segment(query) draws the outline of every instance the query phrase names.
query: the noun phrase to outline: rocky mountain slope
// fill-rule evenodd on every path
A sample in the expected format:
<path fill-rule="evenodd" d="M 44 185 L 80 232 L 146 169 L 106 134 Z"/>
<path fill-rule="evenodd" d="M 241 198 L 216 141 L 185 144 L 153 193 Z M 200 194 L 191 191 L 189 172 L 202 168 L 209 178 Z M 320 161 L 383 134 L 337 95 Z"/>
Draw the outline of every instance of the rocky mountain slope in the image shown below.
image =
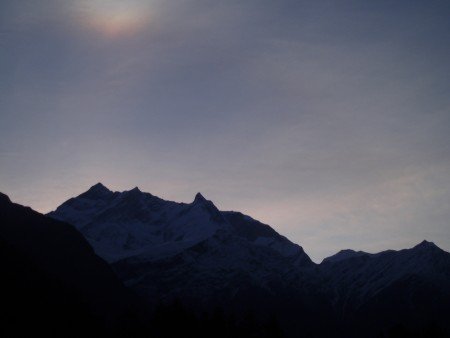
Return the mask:
<path fill-rule="evenodd" d="M 89 241 L 100 256 L 112 263 L 126 258 L 139 256 L 143 259 L 152 260 L 171 256 L 204 240 L 210 238 L 218 231 L 232 233 L 259 247 L 266 247 L 285 257 L 298 256 L 300 261 L 305 264 L 312 263 L 301 247 L 291 242 L 268 226 L 256 221 L 249 217 L 235 212 L 222 212 L 217 209 L 212 202 L 205 199 L 200 193 L 196 195 L 194 201 L 189 204 L 166 201 L 150 194 L 141 192 L 138 188 L 122 192 L 112 192 L 99 183 L 92 187 L 86 192 L 75 198 L 70 199 L 48 215 L 53 218 L 65 221 L 74 225 Z"/>
<path fill-rule="evenodd" d="M 190 204 L 166 201 L 137 189 L 121 192 L 113 192 L 99 183 L 86 192 L 65 202 L 48 216 L 75 224 L 99 255 L 110 262 L 124 283 L 135 290 L 151 303 L 172 301 L 179 299 L 192 308 L 204 310 L 219 306 L 244 317 L 247 311 L 262 316 L 276 312 L 285 329 L 293 336 L 300 334 L 314 336 L 332 334 L 338 336 L 379 336 L 398 326 L 417 331 L 430 332 L 436 328 L 450 331 L 445 317 L 450 311 L 450 254 L 425 241 L 413 248 L 397 251 L 392 250 L 376 254 L 344 250 L 318 264 L 313 263 L 301 247 L 291 242 L 268 226 L 240 213 L 220 211 L 199 193 Z"/>

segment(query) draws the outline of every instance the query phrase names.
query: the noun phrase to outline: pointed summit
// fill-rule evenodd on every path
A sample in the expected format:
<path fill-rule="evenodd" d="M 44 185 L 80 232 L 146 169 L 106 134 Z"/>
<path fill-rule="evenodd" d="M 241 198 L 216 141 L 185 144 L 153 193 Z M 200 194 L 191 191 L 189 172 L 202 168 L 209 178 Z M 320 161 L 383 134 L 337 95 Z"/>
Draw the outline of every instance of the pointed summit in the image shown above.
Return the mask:
<path fill-rule="evenodd" d="M 194 203 L 202 203 L 207 202 L 207 201 L 203 195 L 199 192 L 195 195 L 195 198 L 193 202 Z"/>
<path fill-rule="evenodd" d="M 143 194 L 139 188 L 138 187 L 134 187 L 133 189 L 126 191 L 125 190 L 122 194 L 124 197 L 125 195 L 127 199 L 139 199 Z"/>
<path fill-rule="evenodd" d="M 89 190 L 105 190 L 109 191 L 110 190 L 106 187 L 100 182 L 92 186 Z"/>
<path fill-rule="evenodd" d="M 93 185 L 89 190 L 79 196 L 84 198 L 91 199 L 98 199 L 106 196 L 112 193 L 110 190 L 101 183 L 96 183 L 98 184 Z"/>
<path fill-rule="evenodd" d="M 137 186 L 135 187 L 134 188 L 129 191 L 131 192 L 141 192 L 141 191 Z"/>
<path fill-rule="evenodd" d="M 323 263 L 330 262 L 334 263 L 352 258 L 357 257 L 371 255 L 367 253 L 362 251 L 357 251 L 349 249 L 343 249 L 345 250 L 341 250 L 337 253 L 329 257 L 324 258 L 322 262 Z"/>
<path fill-rule="evenodd" d="M 423 240 L 423 241 L 415 246 L 414 247 L 413 249 L 424 249 L 435 248 L 439 248 L 432 242 L 430 242 L 426 240 Z"/>

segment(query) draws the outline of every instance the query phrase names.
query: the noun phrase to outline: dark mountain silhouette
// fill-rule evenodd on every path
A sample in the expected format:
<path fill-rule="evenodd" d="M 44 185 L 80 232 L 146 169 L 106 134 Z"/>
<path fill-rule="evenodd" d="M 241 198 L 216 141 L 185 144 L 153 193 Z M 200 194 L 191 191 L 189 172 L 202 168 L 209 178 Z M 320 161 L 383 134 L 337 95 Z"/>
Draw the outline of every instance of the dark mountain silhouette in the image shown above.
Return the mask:
<path fill-rule="evenodd" d="M 136 188 L 126 192 L 113 192 L 99 183 L 83 194 L 64 203 L 48 216 L 72 222 L 92 244 L 97 253 L 109 261 L 122 280 L 152 304 L 171 304 L 180 301 L 186 309 L 197 315 L 203 312 L 212 313 L 214 308 L 220 307 L 227 314 L 242 320 L 250 313 L 258 321 L 275 315 L 288 336 L 378 336 L 447 333 L 449 328 L 445 317 L 449 313 L 450 269 L 449 254 L 426 241 L 411 249 L 373 254 L 344 250 L 318 264 L 314 264 L 300 247 L 279 234 L 270 227 L 240 213 L 219 211 L 214 204 L 199 193 L 191 204 L 166 201 Z"/>
<path fill-rule="evenodd" d="M 88 332 L 101 336 L 115 334 L 120 337 L 178 337 L 183 336 L 212 337 L 449 337 L 450 327 L 447 319 L 450 312 L 450 255 L 432 243 L 425 241 L 410 249 L 373 254 L 344 250 L 318 264 L 312 262 L 301 247 L 291 242 L 268 226 L 238 212 L 221 211 L 201 194 L 197 194 L 192 203 L 178 203 L 164 200 L 135 188 L 124 192 L 113 192 L 98 183 L 83 194 L 64 203 L 54 212 L 49 214 L 53 220 L 24 207 L 11 203 L 5 195 L 0 195 L 0 248 L 8 276 L 2 289 L 6 300 L 3 316 L 7 321 L 3 328 L 10 329 L 25 321 L 43 331 L 51 329 L 48 318 L 57 318 L 55 329 L 59 336 L 68 327 L 75 337 Z M 138 294 L 148 307 L 141 307 L 116 278 L 116 274 L 125 285 Z M 88 240 L 98 255 L 107 260 L 114 271 L 96 255 L 81 234 Z"/>
<path fill-rule="evenodd" d="M 346 319 L 353 330 L 370 327 L 374 330 L 380 328 L 401 326 L 406 327 L 413 332 L 434 330 L 438 328 L 448 333 L 450 326 L 447 319 L 450 313 L 450 253 L 443 251 L 431 242 L 424 241 L 414 247 L 398 251 L 391 250 L 375 254 L 359 252 L 342 252 L 325 260 L 319 267 L 326 280 L 329 287 L 332 291 L 335 310 L 339 318 Z"/>
<path fill-rule="evenodd" d="M 78 231 L 70 225 L 44 216 L 28 208 L 12 203 L 6 195 L 0 193 L 0 252 L 3 274 L 0 280 L 1 285 L 0 336 L 5 337 L 22 337 L 31 335 L 43 335 L 47 337 L 77 337 L 89 335 L 113 335 L 129 324 L 137 327 L 140 325 L 135 312 L 139 309 L 132 294 L 123 286 L 107 263 L 97 256 L 87 242 Z"/>

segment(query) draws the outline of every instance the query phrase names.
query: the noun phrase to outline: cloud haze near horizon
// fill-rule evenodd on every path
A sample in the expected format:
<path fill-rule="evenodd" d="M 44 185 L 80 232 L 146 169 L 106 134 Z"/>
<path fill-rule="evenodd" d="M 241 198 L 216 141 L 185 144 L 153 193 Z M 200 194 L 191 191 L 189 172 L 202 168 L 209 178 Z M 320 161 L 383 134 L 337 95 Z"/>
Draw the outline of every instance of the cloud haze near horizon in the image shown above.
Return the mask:
<path fill-rule="evenodd" d="M 220 208 L 238 210 L 264 222 L 303 247 L 315 261 L 344 248 L 371 251 L 409 247 L 425 238 L 450 251 L 450 43 L 450 3 L 443 1 L 236 1 L 185 0 L 181 1 L 103 0 L 85 1 L 23 0 L 0 2 L 0 190 L 16 201 L 46 213 L 100 180 L 112 190 L 126 190 L 136 186 L 162 198 L 190 202 L 198 190 Z"/>

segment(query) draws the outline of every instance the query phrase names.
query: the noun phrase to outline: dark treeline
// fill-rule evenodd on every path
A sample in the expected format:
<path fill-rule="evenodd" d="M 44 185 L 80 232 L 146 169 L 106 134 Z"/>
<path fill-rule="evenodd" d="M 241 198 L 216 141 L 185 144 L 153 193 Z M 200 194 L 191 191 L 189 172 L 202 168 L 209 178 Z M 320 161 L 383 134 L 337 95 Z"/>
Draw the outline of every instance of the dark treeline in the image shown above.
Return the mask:
<path fill-rule="evenodd" d="M 266 320 L 256 320 L 253 314 L 249 313 L 242 318 L 238 319 L 234 314 L 226 314 L 221 308 L 217 308 L 209 314 L 205 312 L 199 315 L 194 314 L 186 309 L 179 300 L 167 305 L 158 304 L 150 323 L 153 337 L 161 338 L 182 337 L 197 337 L 201 338 L 214 337 L 221 338 L 234 337 L 241 338 L 239 337 L 281 338 L 285 336 L 275 316 L 271 316 Z"/>
<path fill-rule="evenodd" d="M 2 276 L 0 284 L 0 295 L 1 299 L 0 312 L 0 337 L 24 337 L 34 333 L 49 337 L 78 337 L 87 332 L 91 334 L 103 334 L 107 332 L 106 323 L 100 318 L 94 315 L 75 288 L 71 288 L 60 280 L 41 270 L 26 257 L 7 244 L 0 237 L 0 260 L 2 268 L 6 273 Z"/>

